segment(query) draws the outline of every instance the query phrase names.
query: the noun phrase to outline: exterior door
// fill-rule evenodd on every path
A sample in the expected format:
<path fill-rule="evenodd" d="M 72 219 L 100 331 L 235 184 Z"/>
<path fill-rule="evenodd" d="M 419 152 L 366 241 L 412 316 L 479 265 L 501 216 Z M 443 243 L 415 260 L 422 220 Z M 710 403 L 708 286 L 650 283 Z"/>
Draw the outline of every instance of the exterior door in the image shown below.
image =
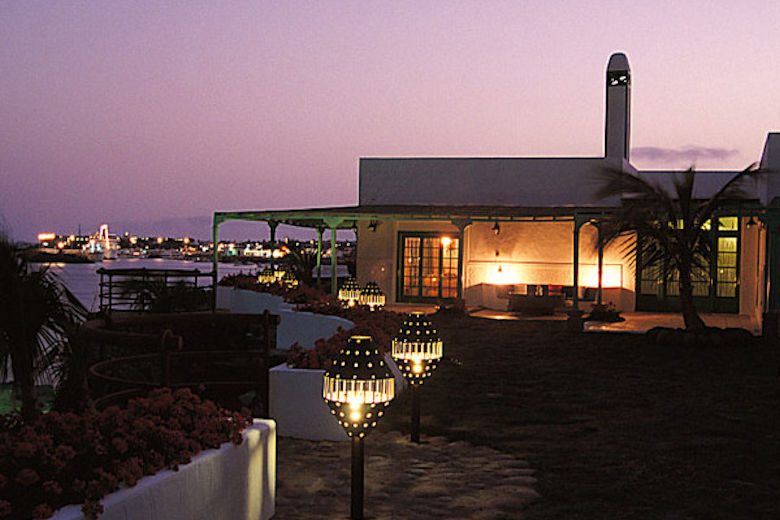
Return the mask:
<path fill-rule="evenodd" d="M 739 220 L 735 215 L 717 218 L 717 228 L 712 229 L 707 222 L 707 228 L 713 245 L 711 258 L 706 259 L 708 269 L 696 270 L 693 274 L 693 293 L 694 301 L 699 312 L 739 313 Z M 637 280 L 637 310 L 652 311 L 680 311 L 679 295 L 679 273 L 669 271 L 669 267 L 665 265 L 648 265 L 643 268 Z"/>
<path fill-rule="evenodd" d="M 399 234 L 398 283 L 398 301 L 416 302 L 446 300 L 451 300 L 460 297 L 458 292 L 459 252 L 459 239 L 448 234 L 403 232 Z"/>

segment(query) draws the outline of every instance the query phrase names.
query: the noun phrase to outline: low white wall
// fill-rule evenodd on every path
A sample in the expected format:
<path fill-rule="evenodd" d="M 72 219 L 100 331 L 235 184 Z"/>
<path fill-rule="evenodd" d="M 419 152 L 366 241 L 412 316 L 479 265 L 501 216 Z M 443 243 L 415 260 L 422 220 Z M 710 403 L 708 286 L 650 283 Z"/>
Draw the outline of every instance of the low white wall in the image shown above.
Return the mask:
<path fill-rule="evenodd" d="M 278 435 L 311 440 L 347 441 L 348 437 L 322 398 L 322 391 L 324 370 L 290 368 L 285 363 L 272 368 L 269 372 L 269 383 L 270 389 L 269 402 L 270 414 L 277 423 Z M 406 384 L 400 371 L 391 357 L 386 353 L 384 359 L 394 376 L 396 396 L 404 389 Z"/>
<path fill-rule="evenodd" d="M 338 317 L 291 310 L 280 309 L 278 313 L 280 317 L 280 324 L 277 330 L 277 348 L 286 350 L 296 341 L 306 349 L 313 348 L 315 343 L 318 339 L 327 339 L 336 334 L 339 327 L 348 330 L 355 326 L 352 321 Z"/>
<path fill-rule="evenodd" d="M 305 349 L 313 348 L 317 339 L 326 339 L 336 334 L 338 328 L 349 329 L 353 327 L 354 323 L 348 320 L 334 316 L 295 311 L 293 306 L 284 302 L 281 297 L 249 290 L 226 287 L 218 287 L 217 293 L 218 301 L 218 307 L 234 313 L 253 314 L 260 314 L 267 310 L 272 313 L 280 316 L 280 323 L 277 329 L 277 348 L 285 350 L 297 341 Z"/>
<path fill-rule="evenodd" d="M 236 446 L 229 442 L 222 445 L 219 449 L 207 450 L 195 456 L 189 464 L 180 466 L 178 471 L 167 470 L 140 480 L 134 487 L 121 489 L 105 497 L 102 501 L 104 512 L 100 520 L 210 520 L 220 518 L 235 520 L 268 520 L 275 514 L 276 460 L 276 423 L 271 420 L 255 420 L 255 424 L 244 432 L 244 440 L 241 445 Z M 84 520 L 80 505 L 71 505 L 58 510 L 52 520 Z"/>
<path fill-rule="evenodd" d="M 333 415 L 322 397 L 322 390 L 324 370 L 297 369 L 281 364 L 271 369 L 269 373 L 270 394 L 269 399 L 270 415 L 277 421 L 278 435 L 313 440 L 346 441 L 348 437 Z"/>

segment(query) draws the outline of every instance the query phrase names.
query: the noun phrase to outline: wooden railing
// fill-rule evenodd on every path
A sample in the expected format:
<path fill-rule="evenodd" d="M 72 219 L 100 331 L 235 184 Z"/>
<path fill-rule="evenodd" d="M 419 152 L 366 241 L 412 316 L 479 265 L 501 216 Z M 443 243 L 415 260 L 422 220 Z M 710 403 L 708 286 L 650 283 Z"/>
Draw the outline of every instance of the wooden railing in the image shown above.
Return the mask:
<path fill-rule="evenodd" d="M 113 269 L 101 268 L 96 271 L 100 276 L 99 287 L 100 312 L 123 311 L 149 311 L 155 301 L 159 302 L 165 295 L 161 293 L 183 288 L 190 289 L 193 296 L 199 290 L 203 292 L 203 307 L 213 310 L 215 301 L 214 294 L 214 272 L 202 272 L 197 269 L 173 269 L 121 268 Z"/>
<path fill-rule="evenodd" d="M 268 407 L 270 353 L 275 347 L 276 333 L 279 317 L 266 312 L 260 315 L 217 313 L 136 314 L 91 320 L 84 327 L 83 338 L 90 344 L 93 359 L 88 370 L 89 389 L 96 406 L 100 408 L 125 402 L 129 398 L 144 394 L 153 388 L 164 387 L 176 388 L 187 387 L 230 408 L 249 406 L 257 417 L 268 417 Z"/>

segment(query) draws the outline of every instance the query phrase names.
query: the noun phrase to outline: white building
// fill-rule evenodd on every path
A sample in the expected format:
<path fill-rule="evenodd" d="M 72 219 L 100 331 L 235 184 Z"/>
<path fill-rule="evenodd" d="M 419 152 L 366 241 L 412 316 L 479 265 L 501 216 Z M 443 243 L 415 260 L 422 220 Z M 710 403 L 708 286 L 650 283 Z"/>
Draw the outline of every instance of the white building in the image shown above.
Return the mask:
<path fill-rule="evenodd" d="M 611 55 L 606 72 L 605 156 L 599 157 L 555 158 L 362 158 L 359 170 L 359 206 L 243 213 L 216 212 L 214 234 L 221 222 L 234 219 L 265 220 L 274 228 L 279 223 L 309 227 L 320 230 L 347 228 L 356 228 L 358 238 L 357 273 L 358 282 L 377 281 L 391 302 L 437 302 L 464 298 L 468 306 L 507 309 L 509 293 L 517 293 L 560 294 L 578 307 L 582 300 L 612 302 L 621 310 L 674 310 L 678 306 L 677 283 L 664 277 L 635 272 L 633 260 L 624 258 L 617 244 L 600 253 L 595 246 L 598 221 L 622 204 L 621 200 L 594 200 L 594 173 L 605 165 L 671 185 L 673 171 L 638 171 L 630 164 L 630 111 L 631 71 L 625 54 Z M 709 279 L 700 281 L 695 291 L 699 311 L 739 313 L 759 318 L 763 312 L 780 310 L 780 291 L 770 292 L 770 279 L 778 280 L 774 288 L 780 287 L 780 264 L 766 262 L 769 255 L 780 260 L 780 242 L 774 232 L 780 220 L 775 198 L 780 194 L 780 179 L 770 172 L 780 168 L 780 133 L 769 133 L 759 166 L 768 172 L 750 195 L 752 200 L 719 216 L 718 226 L 712 226 L 713 252 Z M 725 171 L 697 171 L 696 193 L 706 199 L 738 172 Z"/>

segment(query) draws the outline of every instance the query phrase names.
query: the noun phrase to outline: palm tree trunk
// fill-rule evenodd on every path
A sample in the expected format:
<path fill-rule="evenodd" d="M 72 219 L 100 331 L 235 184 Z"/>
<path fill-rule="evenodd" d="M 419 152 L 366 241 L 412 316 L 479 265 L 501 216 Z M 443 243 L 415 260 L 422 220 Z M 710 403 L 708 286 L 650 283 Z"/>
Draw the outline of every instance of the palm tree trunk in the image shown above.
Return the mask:
<path fill-rule="evenodd" d="M 693 296 L 693 290 L 691 276 L 691 268 L 687 269 L 680 269 L 680 298 L 681 310 L 684 321 L 685 329 L 691 331 L 705 328 L 705 324 L 699 315 L 694 303 Z"/>
<path fill-rule="evenodd" d="M 40 408 L 35 387 L 32 360 L 29 353 L 26 348 L 21 348 L 15 355 L 11 357 L 15 383 L 21 393 L 22 407 L 21 411 L 23 420 L 27 424 L 32 424 L 40 417 Z"/>

